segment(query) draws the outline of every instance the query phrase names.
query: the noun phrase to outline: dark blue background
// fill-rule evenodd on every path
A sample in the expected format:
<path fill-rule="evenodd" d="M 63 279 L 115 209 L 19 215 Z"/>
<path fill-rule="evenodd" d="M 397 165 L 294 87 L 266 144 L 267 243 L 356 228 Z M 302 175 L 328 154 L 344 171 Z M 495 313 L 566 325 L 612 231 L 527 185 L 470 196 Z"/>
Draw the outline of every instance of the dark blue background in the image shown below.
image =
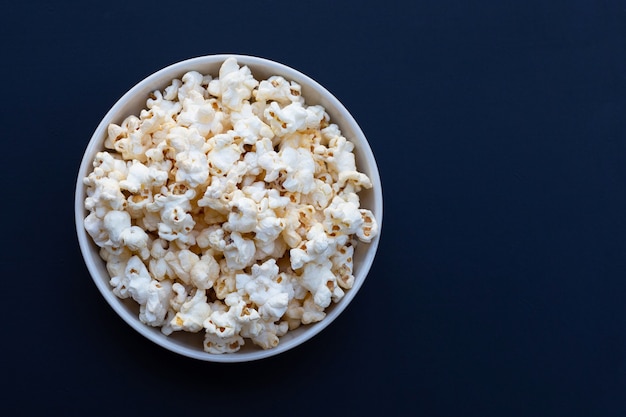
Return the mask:
<path fill-rule="evenodd" d="M 2 379 L 0 415 L 263 415 L 284 416 L 363 415 L 453 417 L 626 416 L 626 1 L 474 1 L 434 0 L 367 2 L 357 1 L 168 1 L 51 2 L 23 0 L 4 7 L 0 15 L 0 95 L 2 222 Z M 341 99 L 363 128 L 377 157 L 384 187 L 385 215 L 379 253 L 364 287 L 342 317 L 305 345 L 277 357 L 246 364 L 207 364 L 172 354 L 146 340 L 121 321 L 99 295 L 80 257 L 73 221 L 73 190 L 82 153 L 99 120 L 120 96 L 142 78 L 175 61 L 211 53 L 251 54 L 280 61 L 313 77 Z"/>

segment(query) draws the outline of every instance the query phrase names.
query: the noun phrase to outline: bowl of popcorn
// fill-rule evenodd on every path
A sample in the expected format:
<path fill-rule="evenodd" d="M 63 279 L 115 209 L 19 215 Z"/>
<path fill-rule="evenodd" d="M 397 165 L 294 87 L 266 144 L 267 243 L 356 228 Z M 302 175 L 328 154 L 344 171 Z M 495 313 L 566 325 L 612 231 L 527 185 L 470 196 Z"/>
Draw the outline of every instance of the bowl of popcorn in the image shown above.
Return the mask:
<path fill-rule="evenodd" d="M 155 344 L 187 357 L 214 362 L 240 362 L 261 359 L 292 349 L 319 333 L 344 311 L 364 282 L 376 255 L 382 222 L 382 188 L 374 155 L 360 127 L 344 106 L 325 88 L 299 71 L 268 59 L 242 55 L 210 55 L 185 60 L 161 69 L 138 83 L 117 101 L 96 128 L 88 144 L 79 169 L 75 197 L 75 217 L 78 240 L 88 270 L 103 298 L 126 323 Z"/>

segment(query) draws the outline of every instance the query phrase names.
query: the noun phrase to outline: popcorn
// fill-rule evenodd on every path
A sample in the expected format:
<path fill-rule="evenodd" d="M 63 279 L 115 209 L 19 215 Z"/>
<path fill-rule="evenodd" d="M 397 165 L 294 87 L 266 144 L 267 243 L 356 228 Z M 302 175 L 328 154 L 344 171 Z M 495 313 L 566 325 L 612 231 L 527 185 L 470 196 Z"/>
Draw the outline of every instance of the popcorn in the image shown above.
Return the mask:
<path fill-rule="evenodd" d="M 187 285 L 191 283 L 191 278 L 192 270 L 199 259 L 198 255 L 187 249 L 183 249 L 177 251 L 169 250 L 163 258 L 166 263 L 168 268 L 173 272 L 174 276 L 178 278 L 182 283 Z"/>
<path fill-rule="evenodd" d="M 255 201 L 247 197 L 245 197 L 242 191 L 236 190 L 233 194 L 233 199 L 230 204 L 231 211 L 228 217 L 228 221 L 224 225 L 224 229 L 236 232 L 245 233 L 251 232 L 256 229 L 258 221 L 257 216 L 259 210 Z"/>
<path fill-rule="evenodd" d="M 279 337 L 285 334 L 288 330 L 288 322 L 281 322 L 277 324 L 272 322 L 264 322 L 263 330 L 257 335 L 251 337 L 252 342 L 264 349 L 269 349 L 278 346 L 279 342 Z"/>
<path fill-rule="evenodd" d="M 87 196 L 85 202 L 85 208 L 93 212 L 102 217 L 105 212 L 109 210 L 116 210 L 123 209 L 125 202 L 125 198 L 121 191 L 119 183 L 116 179 L 105 177 L 97 178 L 95 179 L 88 177 L 85 182 L 88 187 Z"/>
<path fill-rule="evenodd" d="M 148 325 L 155 327 L 164 325 L 169 306 L 169 302 L 172 292 L 172 284 L 169 280 L 161 282 L 153 280 L 148 284 L 147 296 L 145 304 L 141 304 L 139 317 L 142 322 Z"/>
<path fill-rule="evenodd" d="M 171 326 L 174 331 L 185 331 L 195 333 L 201 331 L 204 327 L 203 323 L 211 314 L 212 309 L 207 302 L 207 296 L 205 290 L 197 289 L 192 296 L 187 299 L 180 307 L 180 309 L 170 323 Z"/>
<path fill-rule="evenodd" d="M 293 289 L 277 281 L 279 269 L 275 259 L 270 259 L 260 265 L 256 264 L 252 266 L 252 272 L 250 275 L 246 274 L 236 274 L 236 288 L 239 294 L 247 296 L 249 300 L 257 306 L 260 316 L 265 319 L 270 319 L 274 321 L 282 317 L 287 308 L 290 296 L 290 292 L 293 293 Z"/>
<path fill-rule="evenodd" d="M 206 253 L 191 268 L 190 275 L 192 284 L 197 288 L 206 290 L 211 288 L 219 276 L 220 272 L 220 269 L 219 265 L 215 259 L 210 253 Z"/>
<path fill-rule="evenodd" d="M 329 306 L 333 295 L 333 291 L 335 287 L 336 278 L 331 269 L 332 262 L 328 261 L 323 263 L 317 263 L 313 262 L 307 263 L 303 266 L 303 271 L 300 277 L 300 281 L 303 287 L 307 289 L 313 296 L 313 300 L 316 305 L 322 308 L 325 308 Z"/>
<path fill-rule="evenodd" d="M 333 273 L 337 280 L 337 284 L 344 289 L 351 289 L 354 283 L 353 268 L 353 262 L 354 246 L 350 245 L 344 245 L 335 252 L 330 258 L 333 265 Z"/>
<path fill-rule="evenodd" d="M 131 218 L 128 212 L 123 211 L 111 210 L 104 216 L 103 223 L 103 228 L 108 235 L 111 246 L 120 246 L 122 243 L 122 234 L 131 227 Z"/>
<path fill-rule="evenodd" d="M 283 181 L 282 186 L 286 191 L 308 195 L 315 187 L 314 177 L 315 164 L 309 150 L 300 148 L 296 149 L 288 147 L 280 151 L 279 155 L 286 168 L 285 169 L 286 174 Z"/>
<path fill-rule="evenodd" d="M 212 148 L 209 152 L 207 157 L 209 166 L 218 175 L 229 171 L 237 160 L 238 161 L 241 155 L 241 150 L 235 142 L 235 135 L 234 131 L 230 131 L 227 133 L 219 134 L 214 136 L 207 141 L 208 145 Z"/>
<path fill-rule="evenodd" d="M 168 335 L 178 331 L 203 334 L 202 346 L 207 353 L 224 354 L 238 351 L 248 341 L 262 349 L 274 349 L 286 332 L 324 319 L 327 307 L 340 300 L 354 285 L 353 258 L 356 244 L 371 242 L 380 232 L 373 212 L 360 206 L 359 191 L 373 187 L 369 178 L 357 169 L 353 143 L 343 136 L 321 105 L 306 105 L 300 85 L 277 75 L 257 81 L 249 69 L 230 57 L 223 64 L 216 79 L 192 70 L 148 98 L 144 110 L 108 127 L 103 150 L 95 155 L 92 172 L 83 179 L 86 189 L 84 226 L 106 264 L 112 291 L 118 298 L 129 298 L 138 304 L 140 321 Z"/>
<path fill-rule="evenodd" d="M 324 308 L 314 301 L 313 296 L 309 293 L 304 300 L 302 305 L 301 322 L 303 325 L 314 323 L 323 320 L 326 315 Z"/>
<path fill-rule="evenodd" d="M 152 143 L 151 138 L 150 131 L 152 127 L 152 122 L 144 125 L 141 121 L 150 119 L 145 117 L 141 119 L 135 116 L 130 116 L 119 126 L 111 126 L 108 131 L 109 135 L 104 147 L 111 147 L 121 154 L 123 159 L 129 161 L 135 159 L 141 162 L 146 162 L 145 152 L 150 148 Z"/>
<path fill-rule="evenodd" d="M 301 95 L 301 87 L 294 82 L 289 82 L 280 76 L 272 76 L 260 82 L 258 88 L 255 92 L 255 97 L 257 101 L 265 102 L 268 101 L 274 101 L 283 104 L 288 104 L 292 102 L 302 103 L 304 101 Z"/>
<path fill-rule="evenodd" d="M 364 221 L 363 216 L 359 210 L 358 202 L 347 199 L 343 196 L 335 196 L 329 206 L 324 209 L 325 221 L 324 223 L 326 231 L 330 234 L 339 233 L 346 235 L 351 235 L 357 233 L 363 226 Z"/>
<path fill-rule="evenodd" d="M 233 124 L 233 130 L 237 136 L 242 138 L 242 143 L 251 145 L 256 143 L 259 138 L 266 138 L 271 139 L 275 136 L 273 130 L 257 116 L 253 112 L 252 104 L 247 103 L 242 106 L 241 112 L 235 112 L 231 114 L 231 121 Z"/>
<path fill-rule="evenodd" d="M 230 243 L 225 246 L 223 251 L 224 257 L 229 268 L 234 270 L 243 269 L 250 265 L 254 259 L 255 251 L 255 246 L 253 240 L 244 238 L 239 232 L 232 232 L 230 235 Z"/>
<path fill-rule="evenodd" d="M 306 110 L 299 102 L 295 102 L 281 108 L 277 102 L 271 102 L 268 107 L 264 110 L 264 116 L 276 136 L 279 136 L 294 132 L 303 128 L 306 124 L 308 114 Z"/>
<path fill-rule="evenodd" d="M 231 293 L 235 292 L 236 284 L 236 278 L 235 271 L 231 270 L 227 265 L 225 260 L 220 261 L 220 266 L 221 274 L 217 279 L 213 287 L 215 295 L 218 300 L 224 300 Z"/>
<path fill-rule="evenodd" d="M 138 304 L 143 305 L 147 302 L 150 283 L 152 282 L 152 278 L 144 264 L 139 257 L 133 256 L 128 261 L 125 271 L 125 281 L 127 284 L 128 293 Z"/>
<path fill-rule="evenodd" d="M 173 291 L 172 297 L 170 300 L 170 305 L 176 312 L 180 311 L 180 310 L 187 299 L 188 295 L 186 287 L 177 282 L 172 285 L 172 293 Z"/>
<path fill-rule="evenodd" d="M 136 193 L 142 190 L 157 187 L 164 185 L 168 178 L 168 173 L 157 168 L 153 167 L 148 167 L 142 163 L 134 159 L 128 168 L 127 174 L 125 179 L 119 182 L 120 189 L 128 191 L 132 193 Z"/>
<path fill-rule="evenodd" d="M 273 211 L 269 209 L 264 211 L 262 216 L 258 216 L 259 220 L 254 226 L 255 240 L 260 243 L 272 243 L 277 240 L 284 227 L 284 221 L 274 214 L 267 213 Z"/>
<path fill-rule="evenodd" d="M 238 351 L 244 343 L 244 339 L 240 335 L 235 335 L 231 337 L 223 337 L 213 333 L 207 332 L 205 336 L 204 343 L 204 350 L 208 353 L 214 354 L 218 354 L 233 353 Z"/>
<path fill-rule="evenodd" d="M 224 105 L 232 110 L 240 110 L 244 103 L 244 101 L 249 99 L 252 95 L 252 90 L 258 86 L 258 81 L 254 79 L 248 66 L 240 67 L 234 58 L 227 58 L 219 70 L 219 79 L 212 80 L 208 86 L 209 93 L 217 97 L 221 98 Z"/>
<path fill-rule="evenodd" d="M 374 237 L 378 235 L 378 225 L 373 214 L 370 210 L 364 209 L 359 209 L 363 220 L 361 227 L 357 230 L 356 234 L 359 239 L 364 242 L 370 242 Z"/>
<path fill-rule="evenodd" d="M 182 109 L 178 115 L 177 121 L 179 125 L 194 129 L 198 132 L 198 134 L 204 137 L 211 133 L 215 134 L 223 132 L 225 118 L 225 113 L 220 108 L 217 100 L 205 100 L 207 93 L 204 85 L 211 81 L 211 77 L 204 77 L 199 73 L 191 70 L 182 77 L 183 84 L 178 90 L 178 94 L 179 100 L 182 104 Z"/>
<path fill-rule="evenodd" d="M 89 235 L 98 246 L 103 246 L 107 244 L 108 236 L 107 232 L 104 228 L 103 220 L 97 216 L 95 212 L 90 212 L 86 217 L 83 222 L 84 227 Z"/>
<path fill-rule="evenodd" d="M 163 239 L 157 238 L 152 243 L 150 254 L 150 258 L 148 262 L 148 268 L 151 275 L 157 280 L 161 281 L 167 278 L 174 278 L 176 277 L 175 273 L 165 257 L 168 253 L 169 243 Z"/>

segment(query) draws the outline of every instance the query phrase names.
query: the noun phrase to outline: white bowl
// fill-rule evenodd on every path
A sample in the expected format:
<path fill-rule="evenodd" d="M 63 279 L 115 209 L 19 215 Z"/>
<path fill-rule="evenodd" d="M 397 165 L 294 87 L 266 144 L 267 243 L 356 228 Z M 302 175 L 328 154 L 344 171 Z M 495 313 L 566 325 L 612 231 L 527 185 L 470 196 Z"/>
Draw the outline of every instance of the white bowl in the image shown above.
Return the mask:
<path fill-rule="evenodd" d="M 332 323 L 346 308 L 356 295 L 366 278 L 374 259 L 379 242 L 383 210 L 381 181 L 374 156 L 366 138 L 356 121 L 342 104 L 327 90 L 315 81 L 300 72 L 282 64 L 262 58 L 242 55 L 210 55 L 185 60 L 171 65 L 160 70 L 141 81 L 120 98 L 104 117 L 95 130 L 86 148 L 77 177 L 75 197 L 75 218 L 79 245 L 90 275 L 104 298 L 119 316 L 134 329 L 151 341 L 173 352 L 195 359 L 217 362 L 245 362 L 273 356 L 293 348 L 310 339 Z M 368 244 L 360 242 L 353 257 L 355 284 L 338 303 L 334 303 L 326 309 L 327 316 L 319 322 L 300 327 L 282 336 L 277 347 L 266 350 L 256 347 L 249 341 L 236 353 L 210 354 L 203 351 L 202 336 L 184 332 L 175 332 L 169 336 L 162 334 L 160 329 L 148 326 L 138 320 L 138 304 L 131 299 L 122 300 L 113 294 L 105 264 L 99 255 L 99 250 L 83 227 L 83 221 L 88 212 L 84 209 L 85 189 L 82 180 L 92 171 L 92 162 L 96 153 L 104 149 L 103 145 L 109 123 L 121 123 L 128 115 L 137 114 L 145 105 L 148 95 L 155 90 L 165 88 L 173 80 L 192 70 L 216 76 L 221 65 L 229 57 L 235 57 L 240 66 L 247 65 L 257 80 L 265 79 L 273 75 L 280 75 L 301 85 L 302 93 L 307 105 L 319 104 L 324 107 L 333 122 L 338 125 L 343 135 L 355 144 L 354 151 L 358 169 L 369 176 L 373 184 L 372 189 L 360 191 L 361 207 L 371 209 L 379 226 L 379 234 Z"/>

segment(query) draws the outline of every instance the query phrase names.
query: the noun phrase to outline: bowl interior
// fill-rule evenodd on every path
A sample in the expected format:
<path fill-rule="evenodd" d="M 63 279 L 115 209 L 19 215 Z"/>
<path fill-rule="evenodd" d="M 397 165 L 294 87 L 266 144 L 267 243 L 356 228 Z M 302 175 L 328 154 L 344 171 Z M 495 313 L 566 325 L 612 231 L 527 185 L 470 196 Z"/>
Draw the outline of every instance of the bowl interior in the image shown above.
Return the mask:
<path fill-rule="evenodd" d="M 75 219 L 79 244 L 86 265 L 97 287 L 111 307 L 118 313 L 123 320 L 145 337 L 163 347 L 179 354 L 202 360 L 220 362 L 238 362 L 254 360 L 272 356 L 292 348 L 311 338 L 332 322 L 347 306 L 354 297 L 365 280 L 375 256 L 382 228 L 382 192 L 380 176 L 372 151 L 361 129 L 345 107 L 327 90 L 309 77 L 289 67 L 263 58 L 241 55 L 211 55 L 182 61 L 167 67 L 149 76 L 131 89 L 112 107 L 95 130 L 86 148 L 78 174 L 75 197 Z M 273 75 L 280 75 L 301 85 L 302 93 L 307 105 L 319 104 L 324 107 L 332 122 L 338 125 L 343 135 L 355 144 L 354 152 L 358 169 L 369 176 L 373 184 L 372 189 L 360 191 L 361 206 L 372 211 L 379 225 L 379 234 L 368 245 L 359 241 L 354 256 L 354 285 L 338 303 L 334 303 L 325 310 L 327 315 L 322 321 L 293 330 L 284 335 L 275 349 L 263 350 L 248 342 L 236 353 L 217 355 L 204 352 L 202 348 L 203 335 L 184 332 L 175 332 L 169 336 L 163 335 L 159 329 L 144 325 L 138 319 L 139 305 L 131 299 L 122 300 L 114 295 L 109 284 L 109 276 L 104 262 L 99 255 L 99 250 L 83 227 L 83 220 L 88 213 L 84 208 L 85 190 L 82 180 L 91 172 L 93 159 L 97 152 L 104 150 L 103 144 L 109 123 L 120 123 L 129 115 L 139 113 L 145 106 L 148 95 L 155 90 L 165 88 L 174 79 L 191 70 L 216 77 L 221 65 L 229 57 L 235 57 L 240 65 L 247 65 L 257 80 L 265 79 Z"/>

